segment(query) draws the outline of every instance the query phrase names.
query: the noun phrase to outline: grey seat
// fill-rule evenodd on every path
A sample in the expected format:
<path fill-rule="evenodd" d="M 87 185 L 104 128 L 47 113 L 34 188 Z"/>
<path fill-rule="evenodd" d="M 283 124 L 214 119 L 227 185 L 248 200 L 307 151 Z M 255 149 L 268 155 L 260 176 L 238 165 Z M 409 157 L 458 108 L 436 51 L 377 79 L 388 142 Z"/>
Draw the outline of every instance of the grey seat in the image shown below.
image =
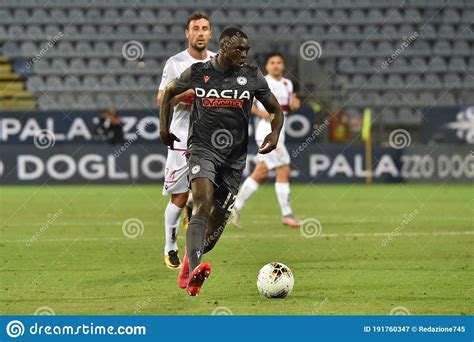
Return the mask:
<path fill-rule="evenodd" d="M 23 42 L 21 46 L 21 51 L 24 56 L 32 56 L 36 55 L 37 51 L 37 48 L 35 43 L 31 42 Z"/>
<path fill-rule="evenodd" d="M 50 16 L 49 15 L 42 7 L 33 10 L 33 17 L 35 21 L 40 22 L 47 22 L 50 20 Z M 53 19 L 54 21 L 54 18 Z"/>
<path fill-rule="evenodd" d="M 97 80 L 96 76 L 88 75 L 89 76 L 85 76 L 82 83 L 82 88 L 86 90 L 92 91 L 99 83 L 98 78 Z"/>
<path fill-rule="evenodd" d="M 70 75 L 71 76 L 67 76 L 64 81 L 63 86 L 65 90 L 80 90 L 81 88 L 81 84 L 77 77 Z"/>
<path fill-rule="evenodd" d="M 443 55 L 450 54 L 452 50 L 451 49 L 451 45 L 449 41 L 444 40 L 440 40 L 435 43 L 433 47 L 433 52 L 437 55 Z"/>
<path fill-rule="evenodd" d="M 0 9 L 0 21 L 6 21 L 10 20 L 11 16 L 11 14 L 9 10 L 7 9 Z"/>
<path fill-rule="evenodd" d="M 468 42 L 467 41 L 458 39 L 458 40 L 455 41 L 453 47 L 453 53 L 459 55 L 464 55 L 469 56 L 472 54 L 471 53 Z"/>
<path fill-rule="evenodd" d="M 107 89 L 108 90 L 117 88 L 117 82 L 115 78 L 111 75 L 106 75 L 102 80 L 100 83 L 100 87 L 103 89 Z"/>
<path fill-rule="evenodd" d="M 28 22 L 30 19 L 30 15 L 26 9 L 15 9 L 13 13 L 13 18 L 14 18 L 16 22 Z"/>
<path fill-rule="evenodd" d="M 474 74 L 469 73 L 465 75 L 463 82 L 463 86 L 470 89 L 474 88 Z M 472 103 L 472 98 L 471 101 Z"/>
<path fill-rule="evenodd" d="M 97 34 L 95 27 L 92 25 L 82 25 L 81 30 L 81 34 L 86 35 L 90 35 L 92 36 Z"/>
<path fill-rule="evenodd" d="M 59 26 L 54 24 L 50 24 L 45 27 L 44 33 L 46 36 L 50 36 L 53 37 L 59 34 L 61 31 L 59 28 Z M 63 34 L 64 36 L 64 33 Z"/>
<path fill-rule="evenodd" d="M 104 65 L 101 59 L 97 58 L 91 58 L 89 61 L 89 69 L 92 71 L 102 71 L 104 67 Z"/>
<path fill-rule="evenodd" d="M 90 55 L 92 51 L 92 48 L 89 42 L 82 41 L 78 43 L 77 42 L 76 49 L 75 49 L 77 55 L 82 56 Z"/>
<path fill-rule="evenodd" d="M 134 30 L 133 33 L 136 35 L 146 35 L 150 34 L 148 27 L 145 25 L 137 25 Z"/>
<path fill-rule="evenodd" d="M 57 55 L 63 56 L 67 56 L 76 55 L 76 53 L 72 43 L 68 42 L 64 42 L 60 41 L 55 47 L 55 52 L 56 50 Z"/>
<path fill-rule="evenodd" d="M 86 71 L 87 69 L 85 60 L 81 58 L 77 58 L 70 61 L 69 72 L 77 72 Z"/>
<path fill-rule="evenodd" d="M 118 10 L 114 8 L 107 8 L 104 12 L 104 19 L 112 21 L 113 20 L 117 20 L 120 18 Z"/>
<path fill-rule="evenodd" d="M 130 76 L 126 75 L 128 76 L 122 76 L 120 79 L 120 84 L 131 90 L 135 88 L 135 81 L 133 77 L 134 76 Z"/>
<path fill-rule="evenodd" d="M 118 70 L 122 68 L 122 64 L 120 60 L 115 58 L 114 58 L 107 60 L 107 69 L 114 71 L 114 70 Z"/>
<path fill-rule="evenodd" d="M 60 77 L 58 76 L 48 76 L 46 80 L 46 88 L 49 90 L 57 90 L 62 88 L 62 82 Z"/>
<path fill-rule="evenodd" d="M 450 60 L 448 70 L 451 71 L 465 71 L 467 67 L 467 65 L 464 58 L 460 57 L 452 57 Z"/>
<path fill-rule="evenodd" d="M 51 71 L 50 68 L 50 66 L 47 59 L 41 58 L 43 59 L 38 60 L 34 65 L 34 71 L 37 73 L 47 73 Z"/>
<path fill-rule="evenodd" d="M 26 29 L 26 34 L 33 38 L 40 38 L 44 36 L 43 30 L 42 30 L 40 26 L 34 25 L 28 25 Z"/>
<path fill-rule="evenodd" d="M 459 74 L 452 73 L 448 73 L 443 77 L 443 81 L 444 87 L 450 88 L 458 86 L 462 84 L 461 82 L 461 78 L 457 75 Z"/>
<path fill-rule="evenodd" d="M 54 95 L 52 94 L 46 94 L 42 96 L 41 96 L 38 101 L 39 107 L 42 110 L 57 110 L 60 108 L 59 107 Z"/>
<path fill-rule="evenodd" d="M 58 106 L 63 109 L 72 109 L 76 103 L 76 102 L 73 95 L 71 94 L 66 93 L 64 94 L 60 94 L 58 97 Z"/>
<path fill-rule="evenodd" d="M 46 88 L 46 86 L 43 81 L 43 78 L 40 76 L 30 76 L 27 81 L 27 89 L 30 91 L 35 92 L 40 91 Z"/>

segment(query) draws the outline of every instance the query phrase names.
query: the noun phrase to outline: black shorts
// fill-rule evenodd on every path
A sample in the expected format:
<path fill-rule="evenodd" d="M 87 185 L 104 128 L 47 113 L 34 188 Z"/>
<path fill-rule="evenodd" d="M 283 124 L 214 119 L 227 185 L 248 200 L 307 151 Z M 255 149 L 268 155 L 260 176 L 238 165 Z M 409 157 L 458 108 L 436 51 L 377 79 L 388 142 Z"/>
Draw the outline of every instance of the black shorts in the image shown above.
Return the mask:
<path fill-rule="evenodd" d="M 229 216 L 234 204 L 242 177 L 242 170 L 235 169 L 223 164 L 210 154 L 200 153 L 188 153 L 188 159 L 189 171 L 188 176 L 189 186 L 191 189 L 191 183 L 193 179 L 200 178 L 205 178 L 210 180 L 214 185 L 214 207 L 227 217 Z"/>

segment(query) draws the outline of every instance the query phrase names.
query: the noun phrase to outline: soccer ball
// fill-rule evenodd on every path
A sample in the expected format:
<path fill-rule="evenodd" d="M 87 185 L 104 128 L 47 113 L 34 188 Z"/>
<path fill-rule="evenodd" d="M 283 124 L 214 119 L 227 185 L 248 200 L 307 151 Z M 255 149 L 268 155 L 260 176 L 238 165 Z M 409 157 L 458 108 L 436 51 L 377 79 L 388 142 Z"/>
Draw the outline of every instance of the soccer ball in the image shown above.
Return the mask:
<path fill-rule="evenodd" d="M 260 293 L 264 296 L 268 298 L 283 298 L 287 296 L 292 290 L 294 285 L 294 278 L 292 273 L 288 266 L 278 262 L 273 262 L 267 264 L 261 268 L 258 274 L 257 279 L 257 286 Z"/>

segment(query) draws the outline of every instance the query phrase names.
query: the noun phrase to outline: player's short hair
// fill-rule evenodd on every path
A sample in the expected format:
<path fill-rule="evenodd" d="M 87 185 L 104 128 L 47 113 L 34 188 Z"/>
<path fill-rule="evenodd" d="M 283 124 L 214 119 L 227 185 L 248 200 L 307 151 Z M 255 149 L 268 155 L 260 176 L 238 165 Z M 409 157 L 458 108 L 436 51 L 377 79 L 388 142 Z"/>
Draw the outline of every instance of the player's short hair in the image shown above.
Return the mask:
<path fill-rule="evenodd" d="M 221 42 L 223 40 L 231 40 L 236 38 L 234 37 L 244 38 L 248 39 L 248 37 L 243 31 L 238 28 L 234 27 L 228 27 L 223 30 L 219 38 L 219 42 Z"/>
<path fill-rule="evenodd" d="M 271 52 L 273 53 L 269 53 L 265 58 L 265 66 L 268 63 L 271 58 L 275 57 L 279 57 L 281 58 L 283 62 L 285 62 L 285 58 L 284 57 L 281 53 L 277 52 Z"/>
<path fill-rule="evenodd" d="M 187 29 L 188 31 L 190 22 L 195 20 L 204 19 L 208 21 L 209 23 L 209 27 L 211 27 L 211 23 L 210 19 L 205 13 L 201 12 L 194 12 L 188 17 L 185 29 L 186 31 Z"/>

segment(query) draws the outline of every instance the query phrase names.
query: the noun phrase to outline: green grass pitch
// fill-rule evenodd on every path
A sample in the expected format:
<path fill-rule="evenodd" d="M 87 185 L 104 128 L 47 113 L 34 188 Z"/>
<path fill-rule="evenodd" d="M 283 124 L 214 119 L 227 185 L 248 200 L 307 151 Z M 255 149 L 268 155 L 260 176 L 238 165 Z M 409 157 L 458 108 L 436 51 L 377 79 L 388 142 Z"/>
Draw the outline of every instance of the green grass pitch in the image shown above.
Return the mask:
<path fill-rule="evenodd" d="M 302 219 L 318 219 L 322 228 L 319 236 L 305 237 L 300 230 L 282 227 L 273 185 L 262 186 L 242 212 L 242 230 L 228 225 L 216 248 L 203 259 L 213 264 L 212 273 L 198 298 L 189 297 L 176 283 L 177 271 L 168 270 L 163 263 L 163 213 L 167 200 L 161 194 L 161 187 L 149 185 L 97 186 L 28 186 L 0 188 L 0 300 L 1 314 L 32 314 L 37 310 L 51 310 L 58 315 L 84 314 L 147 315 L 231 313 L 235 315 L 299 314 L 304 315 L 354 315 L 402 313 L 418 314 L 474 314 L 473 295 L 474 187 L 470 185 L 292 185 L 292 204 L 295 214 Z M 294 291 L 286 299 L 270 300 L 262 297 L 256 289 L 256 275 L 261 266 L 271 261 L 280 261 L 290 266 L 295 276 Z M 131 217 L 143 221 L 144 233 L 133 240 L 122 233 L 122 223 Z M 180 255 L 184 249 L 184 229 L 179 232 Z"/>

